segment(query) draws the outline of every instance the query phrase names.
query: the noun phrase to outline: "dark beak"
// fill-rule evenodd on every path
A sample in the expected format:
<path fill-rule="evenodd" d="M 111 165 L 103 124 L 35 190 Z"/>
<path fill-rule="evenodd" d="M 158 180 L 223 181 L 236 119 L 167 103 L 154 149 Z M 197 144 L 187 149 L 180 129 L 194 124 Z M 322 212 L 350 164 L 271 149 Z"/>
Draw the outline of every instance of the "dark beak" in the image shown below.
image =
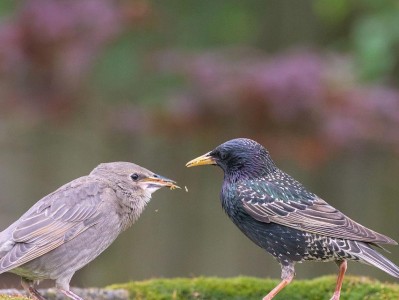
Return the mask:
<path fill-rule="evenodd" d="M 142 179 L 139 181 L 146 184 L 149 186 L 158 187 L 158 188 L 165 187 L 169 187 L 170 189 L 181 188 L 175 184 L 176 182 L 172 180 L 162 176 L 155 174 Z"/>
<path fill-rule="evenodd" d="M 205 154 L 194 159 L 190 161 L 186 164 L 186 167 L 191 167 L 203 165 L 216 165 L 216 160 L 209 154 L 212 152 L 209 152 Z"/>

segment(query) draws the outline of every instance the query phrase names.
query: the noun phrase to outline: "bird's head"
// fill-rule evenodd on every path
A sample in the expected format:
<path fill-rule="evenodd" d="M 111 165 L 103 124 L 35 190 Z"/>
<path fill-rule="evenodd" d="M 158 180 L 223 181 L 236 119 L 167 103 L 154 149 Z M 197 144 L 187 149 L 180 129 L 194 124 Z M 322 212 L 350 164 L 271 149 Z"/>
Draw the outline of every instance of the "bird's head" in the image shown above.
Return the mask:
<path fill-rule="evenodd" d="M 267 174 L 274 171 L 276 167 L 267 150 L 261 145 L 255 141 L 245 138 L 238 138 L 236 139 L 230 140 L 218 146 L 213 150 L 188 162 L 185 166 L 190 167 L 204 165 L 217 165 L 222 168 L 226 176 L 240 177 L 243 176 L 251 178 Z"/>
<path fill-rule="evenodd" d="M 169 187 L 170 189 L 179 188 L 174 181 L 150 171 L 138 165 L 128 162 L 112 162 L 110 163 L 103 163 L 97 166 L 90 174 L 91 175 L 102 177 L 114 183 L 123 190 L 128 191 L 132 191 L 136 194 L 138 193 L 144 196 L 149 196 L 157 190 L 163 187 Z"/>

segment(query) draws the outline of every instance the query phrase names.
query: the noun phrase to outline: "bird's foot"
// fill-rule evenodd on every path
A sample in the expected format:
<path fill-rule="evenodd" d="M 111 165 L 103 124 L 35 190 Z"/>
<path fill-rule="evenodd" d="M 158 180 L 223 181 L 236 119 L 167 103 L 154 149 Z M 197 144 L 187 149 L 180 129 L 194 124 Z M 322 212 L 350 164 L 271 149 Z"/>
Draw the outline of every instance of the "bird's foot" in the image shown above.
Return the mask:
<path fill-rule="evenodd" d="M 46 300 L 33 286 L 33 282 L 29 280 L 25 279 L 22 278 L 21 283 L 22 286 L 25 291 L 27 292 L 28 296 L 32 296 L 34 300 Z"/>
<path fill-rule="evenodd" d="M 330 300 L 339 300 L 340 298 L 340 292 L 335 292 Z"/>
<path fill-rule="evenodd" d="M 32 288 L 29 289 L 29 290 L 31 297 L 32 295 L 34 299 L 39 300 L 46 300 L 36 289 Z"/>
<path fill-rule="evenodd" d="M 73 300 L 85 300 L 72 292 L 73 291 L 67 290 L 59 289 L 59 291 L 65 295 L 69 298 Z"/>

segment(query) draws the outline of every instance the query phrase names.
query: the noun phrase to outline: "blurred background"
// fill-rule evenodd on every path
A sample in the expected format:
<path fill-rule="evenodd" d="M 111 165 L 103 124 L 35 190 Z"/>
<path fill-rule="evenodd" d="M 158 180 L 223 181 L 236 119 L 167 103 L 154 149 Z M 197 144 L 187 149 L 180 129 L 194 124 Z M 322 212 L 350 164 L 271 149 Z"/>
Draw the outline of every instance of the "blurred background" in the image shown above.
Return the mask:
<path fill-rule="evenodd" d="M 119 1 L 97 0 L 64 1 L 48 0 L 20 1 L 2 0 L 0 4 L 0 231 L 8 226 L 39 199 L 70 180 L 89 173 L 98 163 L 109 161 L 131 161 L 175 180 L 189 191 L 163 189 L 155 194 L 152 201 L 137 223 L 120 237 L 105 253 L 74 276 L 72 285 L 86 287 L 159 277 L 212 275 L 225 277 L 240 275 L 280 278 L 280 267 L 271 257 L 243 236 L 222 211 L 219 200 L 223 172 L 215 168 L 185 169 L 185 163 L 231 138 L 248 137 L 258 141 L 268 148 L 280 168 L 292 175 L 331 204 L 362 224 L 399 240 L 399 88 L 399 5 L 397 1 L 289 0 L 255 1 L 223 0 L 213 1 L 143 0 Z M 306 263 L 297 266 L 297 278 L 309 278 L 338 271 L 335 264 Z M 351 263 L 347 274 L 361 274 L 389 281 L 395 280 L 375 268 Z M 11 274 L 0 274 L 0 288 L 19 287 L 19 279 Z M 390 247 L 388 257 L 399 264 L 399 247 Z"/>

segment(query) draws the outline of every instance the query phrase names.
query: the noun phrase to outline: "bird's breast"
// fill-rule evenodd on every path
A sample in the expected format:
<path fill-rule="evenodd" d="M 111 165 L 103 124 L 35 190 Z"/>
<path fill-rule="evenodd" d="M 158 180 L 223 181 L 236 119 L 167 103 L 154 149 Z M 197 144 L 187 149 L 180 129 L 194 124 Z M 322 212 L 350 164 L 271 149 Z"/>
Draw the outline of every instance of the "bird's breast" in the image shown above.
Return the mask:
<path fill-rule="evenodd" d="M 118 213 L 120 217 L 120 222 L 122 230 L 122 231 L 125 230 L 133 225 L 141 215 L 149 201 L 150 201 L 151 197 L 138 198 L 134 197 L 129 197 L 125 199 L 123 199 L 122 204 L 118 209 Z"/>

